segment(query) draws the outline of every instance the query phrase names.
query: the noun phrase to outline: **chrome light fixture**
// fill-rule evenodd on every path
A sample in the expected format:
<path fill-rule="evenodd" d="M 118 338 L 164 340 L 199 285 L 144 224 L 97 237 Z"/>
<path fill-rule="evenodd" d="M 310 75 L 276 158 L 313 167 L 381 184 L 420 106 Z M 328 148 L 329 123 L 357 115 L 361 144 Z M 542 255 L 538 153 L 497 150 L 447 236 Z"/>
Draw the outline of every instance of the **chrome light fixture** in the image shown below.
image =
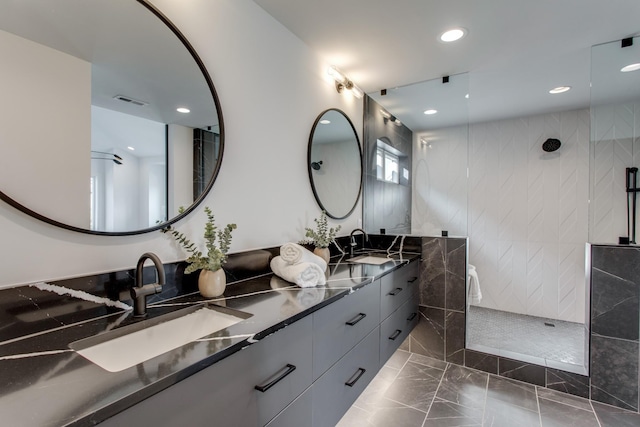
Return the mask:
<path fill-rule="evenodd" d="M 91 153 L 92 154 L 91 159 L 102 160 L 108 160 L 112 161 L 118 165 L 122 165 L 123 163 L 123 158 L 117 154 L 92 150 Z"/>
<path fill-rule="evenodd" d="M 364 94 L 363 91 L 334 66 L 330 66 L 327 72 L 335 81 L 336 90 L 341 93 L 345 90 L 350 91 L 354 96 L 358 98 L 362 98 Z"/>

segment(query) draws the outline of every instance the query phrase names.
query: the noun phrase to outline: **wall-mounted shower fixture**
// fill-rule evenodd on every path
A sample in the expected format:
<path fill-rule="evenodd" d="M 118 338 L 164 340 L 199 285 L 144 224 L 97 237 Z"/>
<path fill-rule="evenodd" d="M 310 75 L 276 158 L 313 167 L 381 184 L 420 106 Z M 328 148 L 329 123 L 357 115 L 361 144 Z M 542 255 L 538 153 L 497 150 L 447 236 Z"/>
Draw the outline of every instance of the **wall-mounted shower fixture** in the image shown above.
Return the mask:
<path fill-rule="evenodd" d="M 635 244 L 636 230 L 636 215 L 637 207 L 636 200 L 637 194 L 640 190 L 637 186 L 637 181 L 638 167 L 632 167 L 630 168 L 626 168 L 626 181 L 627 203 L 627 238 L 624 242 L 621 238 L 621 243 Z"/>
<path fill-rule="evenodd" d="M 311 165 L 312 169 L 315 170 L 320 170 L 323 163 L 323 161 L 320 161 L 316 162 L 312 162 Z"/>
<path fill-rule="evenodd" d="M 108 160 L 112 161 L 118 165 L 122 165 L 123 163 L 123 158 L 117 154 L 92 150 L 91 153 L 92 154 L 91 159 L 104 160 Z M 95 153 L 98 156 L 94 156 Z"/>
<path fill-rule="evenodd" d="M 542 145 L 542 147 L 543 151 L 548 152 L 554 152 L 556 151 L 560 148 L 561 144 L 560 140 L 553 138 L 548 138 Z"/>

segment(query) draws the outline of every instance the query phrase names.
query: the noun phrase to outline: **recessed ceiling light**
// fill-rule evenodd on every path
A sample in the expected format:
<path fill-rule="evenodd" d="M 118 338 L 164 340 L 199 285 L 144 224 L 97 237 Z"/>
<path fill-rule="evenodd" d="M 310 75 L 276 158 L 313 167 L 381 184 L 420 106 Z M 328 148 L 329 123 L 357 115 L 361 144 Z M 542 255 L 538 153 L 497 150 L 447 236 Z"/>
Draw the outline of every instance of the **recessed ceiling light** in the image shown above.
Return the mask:
<path fill-rule="evenodd" d="M 445 32 L 440 35 L 439 40 L 443 42 L 451 42 L 456 41 L 460 39 L 466 35 L 466 30 L 462 28 L 455 28 Z"/>
<path fill-rule="evenodd" d="M 183 107 L 180 107 L 175 110 L 181 113 L 185 113 L 185 114 L 190 112 L 191 111 L 187 108 Z"/>
<path fill-rule="evenodd" d="M 470 95 L 467 93 L 465 96 L 466 99 L 469 99 Z"/>
<path fill-rule="evenodd" d="M 628 72 L 640 70 L 640 63 L 633 63 L 635 64 L 630 64 L 624 67 L 619 71 L 623 72 Z"/>
<path fill-rule="evenodd" d="M 424 111 L 424 114 L 427 115 L 432 115 L 437 113 L 438 111 L 435 109 L 428 109 Z"/>
<path fill-rule="evenodd" d="M 130 146 L 129 146 L 126 148 L 132 151 L 136 150 L 135 149 L 134 147 Z"/>
<path fill-rule="evenodd" d="M 332 123 L 329 121 L 331 120 L 324 119 L 322 121 L 321 119 L 319 123 L 325 125 Z"/>
<path fill-rule="evenodd" d="M 550 90 L 549 93 L 553 94 L 557 94 L 566 92 L 570 90 L 572 88 L 569 86 L 560 86 Z"/>

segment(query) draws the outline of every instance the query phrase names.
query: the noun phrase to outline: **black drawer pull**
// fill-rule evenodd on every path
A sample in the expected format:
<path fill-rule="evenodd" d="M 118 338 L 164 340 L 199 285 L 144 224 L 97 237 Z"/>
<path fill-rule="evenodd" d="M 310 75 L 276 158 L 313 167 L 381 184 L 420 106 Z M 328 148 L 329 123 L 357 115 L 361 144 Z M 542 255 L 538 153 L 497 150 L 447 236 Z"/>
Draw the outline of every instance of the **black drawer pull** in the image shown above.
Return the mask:
<path fill-rule="evenodd" d="M 268 383 L 264 385 L 257 385 L 253 388 L 261 392 L 265 392 L 272 387 L 291 373 L 297 368 L 293 364 L 288 364 L 280 370 L 284 372 Z"/>
<path fill-rule="evenodd" d="M 346 325 L 353 326 L 366 317 L 366 314 L 364 313 L 359 313 L 358 315 L 349 321 L 346 322 Z"/>
<path fill-rule="evenodd" d="M 416 311 L 415 313 L 414 311 L 409 317 L 408 319 L 407 317 L 407 321 L 409 321 L 409 322 L 413 320 L 417 315 Z"/>
<path fill-rule="evenodd" d="M 401 330 L 397 330 L 388 338 L 391 340 L 395 340 L 402 332 Z"/>
<path fill-rule="evenodd" d="M 353 387 L 366 371 L 364 368 L 359 368 L 357 372 L 352 376 L 350 380 L 345 383 L 346 386 Z"/>
<path fill-rule="evenodd" d="M 418 278 L 419 277 L 414 277 L 411 279 L 407 280 L 408 283 L 412 283 L 416 281 Z"/>
<path fill-rule="evenodd" d="M 403 289 L 404 288 L 398 287 L 392 291 L 387 294 L 387 295 L 392 296 L 394 296 L 400 293 Z"/>

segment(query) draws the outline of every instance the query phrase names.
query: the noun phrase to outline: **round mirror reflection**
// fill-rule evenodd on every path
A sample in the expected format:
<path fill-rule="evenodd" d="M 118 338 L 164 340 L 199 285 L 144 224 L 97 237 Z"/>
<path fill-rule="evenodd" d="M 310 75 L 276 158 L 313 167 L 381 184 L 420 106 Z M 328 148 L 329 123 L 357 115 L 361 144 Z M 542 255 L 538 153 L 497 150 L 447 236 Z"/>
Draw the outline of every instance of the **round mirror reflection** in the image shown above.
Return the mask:
<path fill-rule="evenodd" d="M 320 114 L 314 123 L 309 141 L 308 152 L 308 169 L 310 181 L 316 201 L 329 217 L 336 219 L 346 218 L 355 208 L 361 191 L 362 175 L 362 159 L 360 143 L 355 128 L 345 113 L 337 109 L 329 109 Z"/>
<path fill-rule="evenodd" d="M 0 4 L 0 54 L 3 58 L 0 81 L 4 107 L 0 116 L 0 138 L 3 154 L 0 160 L 0 198 L 26 213 L 53 225 L 90 234 L 129 235 L 155 230 L 188 214 L 204 197 L 211 187 L 220 167 L 224 142 L 222 116 L 215 89 L 200 59 L 181 33 L 154 7 L 142 0 L 97 1 L 59 0 L 25 0 Z"/>

